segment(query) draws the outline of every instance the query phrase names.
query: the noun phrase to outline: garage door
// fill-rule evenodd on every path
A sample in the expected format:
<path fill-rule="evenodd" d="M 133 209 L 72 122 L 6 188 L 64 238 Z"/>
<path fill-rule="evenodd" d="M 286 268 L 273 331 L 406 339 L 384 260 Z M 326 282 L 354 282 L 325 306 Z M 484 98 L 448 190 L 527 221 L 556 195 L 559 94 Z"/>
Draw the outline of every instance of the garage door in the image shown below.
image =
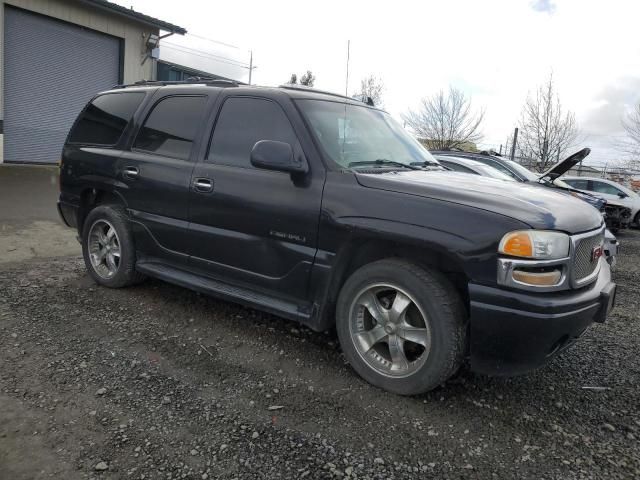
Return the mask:
<path fill-rule="evenodd" d="M 118 83 L 120 63 L 120 40 L 100 33 L 13 8 L 5 7 L 4 79 L 4 161 L 27 163 L 53 163 L 58 161 L 65 138 L 75 118 L 86 103 L 95 93 L 109 88 Z"/>

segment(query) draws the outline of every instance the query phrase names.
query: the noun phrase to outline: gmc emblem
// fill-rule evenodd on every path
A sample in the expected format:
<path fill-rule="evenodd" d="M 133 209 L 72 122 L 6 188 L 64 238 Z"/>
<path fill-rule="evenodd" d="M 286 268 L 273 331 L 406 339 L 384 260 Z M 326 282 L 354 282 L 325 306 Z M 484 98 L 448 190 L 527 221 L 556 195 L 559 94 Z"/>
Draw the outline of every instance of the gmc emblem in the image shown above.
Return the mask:
<path fill-rule="evenodd" d="M 596 246 L 598 247 L 594 247 L 591 253 L 591 262 L 593 262 L 597 260 L 601 257 L 603 256 L 604 251 L 602 246 Z"/>

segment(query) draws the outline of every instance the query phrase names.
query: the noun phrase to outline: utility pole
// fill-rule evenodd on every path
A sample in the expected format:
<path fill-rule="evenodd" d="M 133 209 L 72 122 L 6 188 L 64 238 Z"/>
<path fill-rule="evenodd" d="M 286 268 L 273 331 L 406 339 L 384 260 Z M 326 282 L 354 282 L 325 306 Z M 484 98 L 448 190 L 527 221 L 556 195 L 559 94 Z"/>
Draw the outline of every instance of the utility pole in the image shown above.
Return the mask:
<path fill-rule="evenodd" d="M 499 153 L 500 157 L 502 154 L 502 149 L 503 145 L 501 144 L 500 143 Z"/>
<path fill-rule="evenodd" d="M 349 74 L 349 70 L 350 50 L 350 40 L 348 40 L 347 47 L 347 53 L 346 74 L 345 95 L 346 96 L 348 96 L 348 90 Z"/>
<path fill-rule="evenodd" d="M 253 54 L 252 50 L 250 50 L 250 54 L 249 73 L 249 77 L 248 84 L 251 85 L 252 81 L 253 60 Z"/>
<path fill-rule="evenodd" d="M 518 130 L 519 130 L 517 126 L 514 131 L 514 135 L 512 144 L 511 148 L 511 152 L 510 159 L 513 161 L 515 157 L 516 146 L 517 144 Z"/>

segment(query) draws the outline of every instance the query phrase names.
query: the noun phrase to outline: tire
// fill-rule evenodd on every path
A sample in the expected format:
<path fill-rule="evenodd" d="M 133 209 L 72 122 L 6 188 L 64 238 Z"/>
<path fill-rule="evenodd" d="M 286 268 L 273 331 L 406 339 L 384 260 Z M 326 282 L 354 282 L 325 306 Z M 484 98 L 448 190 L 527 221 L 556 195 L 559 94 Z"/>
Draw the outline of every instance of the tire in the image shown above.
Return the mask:
<path fill-rule="evenodd" d="M 457 371 L 463 362 L 466 344 L 466 312 L 458 292 L 445 276 L 436 271 L 422 268 L 402 259 L 387 259 L 368 264 L 355 271 L 344 284 L 338 298 L 336 310 L 336 326 L 339 339 L 345 356 L 356 372 L 368 382 L 390 392 L 402 395 L 415 395 L 429 391 L 441 385 Z"/>
<path fill-rule="evenodd" d="M 87 269 L 94 281 L 100 285 L 111 288 L 119 288 L 132 285 L 141 282 L 146 277 L 135 270 L 136 255 L 132 232 L 128 222 L 126 212 L 120 205 L 99 205 L 90 211 L 84 221 L 82 233 L 82 249 L 84 261 Z"/>

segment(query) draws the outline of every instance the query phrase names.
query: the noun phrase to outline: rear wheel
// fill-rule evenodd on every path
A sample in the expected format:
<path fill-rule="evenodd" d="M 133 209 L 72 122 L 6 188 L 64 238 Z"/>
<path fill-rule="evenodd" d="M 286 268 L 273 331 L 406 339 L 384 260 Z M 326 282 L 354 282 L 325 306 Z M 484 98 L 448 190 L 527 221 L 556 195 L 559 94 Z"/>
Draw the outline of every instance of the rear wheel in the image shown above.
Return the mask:
<path fill-rule="evenodd" d="M 135 249 L 132 235 L 124 209 L 116 205 L 100 205 L 89 212 L 83 225 L 82 242 L 83 255 L 86 267 L 91 276 L 98 284 L 113 288 L 118 288 L 138 283 L 145 277 L 135 271 Z"/>
<path fill-rule="evenodd" d="M 367 381 L 386 390 L 403 395 L 412 395 L 428 391 L 441 384 L 457 371 L 462 362 L 466 338 L 465 312 L 458 293 L 446 278 L 437 272 L 423 269 L 406 261 L 391 259 L 372 263 L 359 269 L 347 280 L 339 296 L 337 308 L 337 331 L 346 357 L 355 370 Z"/>

